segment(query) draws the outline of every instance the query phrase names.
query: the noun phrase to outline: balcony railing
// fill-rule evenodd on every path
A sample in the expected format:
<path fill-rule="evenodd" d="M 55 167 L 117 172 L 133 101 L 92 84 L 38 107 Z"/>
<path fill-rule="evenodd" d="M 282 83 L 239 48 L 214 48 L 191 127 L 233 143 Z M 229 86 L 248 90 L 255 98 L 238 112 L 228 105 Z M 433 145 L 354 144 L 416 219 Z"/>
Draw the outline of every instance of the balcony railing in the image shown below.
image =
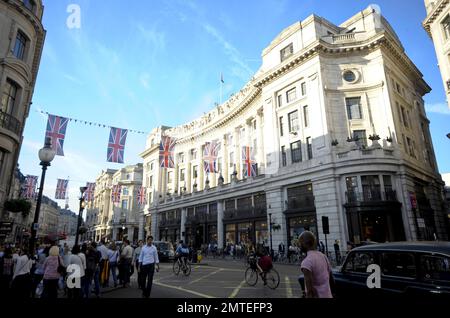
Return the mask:
<path fill-rule="evenodd" d="M 20 135 L 21 125 L 20 121 L 13 116 L 6 113 L 2 111 L 0 111 L 0 127 L 4 128 L 16 134 L 16 135 Z"/>
<path fill-rule="evenodd" d="M 314 195 L 310 194 L 312 195 L 305 195 L 300 197 L 290 198 L 285 202 L 286 206 L 287 209 L 291 210 L 310 209 L 315 207 L 314 199 Z"/>
<path fill-rule="evenodd" d="M 159 221 L 159 226 L 169 226 L 180 225 L 181 223 L 181 219 L 179 218 L 174 218 L 172 219 L 163 219 Z"/>
<path fill-rule="evenodd" d="M 244 209 L 228 210 L 224 211 L 224 219 L 247 218 L 250 218 L 266 216 L 268 211 L 264 208 L 257 208 L 253 207 L 249 209 Z"/>
<path fill-rule="evenodd" d="M 347 203 L 369 202 L 392 201 L 397 201 L 396 190 L 391 190 L 383 191 L 376 189 L 367 189 L 362 192 L 356 191 L 350 191 L 346 192 Z"/>

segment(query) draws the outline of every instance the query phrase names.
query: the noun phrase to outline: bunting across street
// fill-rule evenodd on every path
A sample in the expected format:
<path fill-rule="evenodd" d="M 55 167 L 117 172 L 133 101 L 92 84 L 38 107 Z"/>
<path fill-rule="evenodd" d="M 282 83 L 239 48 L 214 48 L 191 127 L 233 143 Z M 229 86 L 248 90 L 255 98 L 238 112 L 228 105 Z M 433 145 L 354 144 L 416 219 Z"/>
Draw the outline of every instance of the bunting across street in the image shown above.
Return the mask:
<path fill-rule="evenodd" d="M 66 199 L 66 194 L 69 180 L 63 179 L 57 179 L 57 184 L 55 196 L 55 199 L 62 199 L 62 200 Z"/>
<path fill-rule="evenodd" d="M 33 199 L 35 196 L 36 186 L 38 178 L 38 176 L 27 175 L 25 180 L 25 184 L 22 190 L 22 197 L 26 199 Z"/>
<path fill-rule="evenodd" d="M 111 127 L 108 145 L 107 154 L 107 162 L 124 163 L 124 152 L 127 134 L 127 130 L 119 128 Z"/>
<path fill-rule="evenodd" d="M 86 182 L 86 188 L 87 188 L 85 192 L 84 193 L 84 199 L 87 201 L 92 201 L 94 199 L 95 183 Z"/>
<path fill-rule="evenodd" d="M 218 172 L 217 165 L 217 160 L 218 154 L 220 150 L 220 143 L 217 141 L 213 141 L 211 142 L 206 142 L 204 149 L 203 157 L 204 163 L 204 171 L 208 173 L 213 173 Z"/>
<path fill-rule="evenodd" d="M 257 175 L 257 168 L 253 147 L 245 146 L 243 147 L 242 148 L 242 158 L 244 165 L 244 176 L 247 177 L 253 177 Z"/>
<path fill-rule="evenodd" d="M 65 137 L 68 121 L 68 119 L 66 118 L 49 114 L 48 119 L 46 131 L 46 135 L 44 136 L 51 138 L 52 149 L 56 151 L 56 155 L 60 156 L 64 156 L 63 148 Z"/>
<path fill-rule="evenodd" d="M 121 186 L 119 185 L 113 185 L 111 194 L 111 198 L 113 203 L 118 203 L 120 202 L 121 190 Z"/>
<path fill-rule="evenodd" d="M 167 168 L 174 168 L 174 157 L 175 139 L 168 136 L 162 136 L 159 151 L 160 167 Z"/>
<path fill-rule="evenodd" d="M 139 206 L 144 206 L 146 203 L 146 188 L 143 186 L 141 186 L 138 191 L 137 194 L 137 201 Z"/>

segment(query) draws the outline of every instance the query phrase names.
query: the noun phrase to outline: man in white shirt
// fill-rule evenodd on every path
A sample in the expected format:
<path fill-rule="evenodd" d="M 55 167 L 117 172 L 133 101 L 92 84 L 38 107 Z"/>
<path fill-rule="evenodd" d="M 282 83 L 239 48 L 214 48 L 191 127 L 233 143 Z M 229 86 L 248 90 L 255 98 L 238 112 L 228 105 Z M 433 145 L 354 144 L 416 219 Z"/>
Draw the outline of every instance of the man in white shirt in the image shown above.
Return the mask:
<path fill-rule="evenodd" d="M 157 249 L 153 244 L 153 237 L 149 236 L 147 239 L 147 245 L 143 246 L 139 256 L 139 260 L 140 268 L 139 270 L 141 273 L 143 287 L 144 287 L 142 296 L 145 298 L 149 298 L 150 296 L 155 268 L 156 263 L 156 271 L 159 272 L 159 261 Z"/>
<path fill-rule="evenodd" d="M 122 274 L 121 275 L 122 279 L 123 287 L 129 287 L 132 262 L 133 254 L 133 249 L 130 245 L 129 239 L 124 241 L 124 246 L 121 253 L 120 258 L 120 262 L 122 270 Z"/>
<path fill-rule="evenodd" d="M 102 285 L 102 287 L 108 287 L 109 279 L 109 250 L 105 245 L 105 241 L 103 238 L 97 248 L 97 251 L 101 252 L 100 269 L 100 282 Z"/>

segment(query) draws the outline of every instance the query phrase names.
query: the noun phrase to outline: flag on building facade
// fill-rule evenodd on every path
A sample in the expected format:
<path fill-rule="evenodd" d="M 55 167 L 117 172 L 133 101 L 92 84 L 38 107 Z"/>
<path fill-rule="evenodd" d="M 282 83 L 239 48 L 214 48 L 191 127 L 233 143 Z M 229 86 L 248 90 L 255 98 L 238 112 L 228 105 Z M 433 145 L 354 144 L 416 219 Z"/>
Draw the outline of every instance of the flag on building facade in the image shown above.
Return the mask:
<path fill-rule="evenodd" d="M 68 122 L 68 119 L 63 117 L 48 114 L 48 119 L 46 131 L 46 137 L 51 138 L 51 145 L 52 149 L 56 151 L 56 155 L 60 156 L 64 156 L 63 146 Z"/>
<path fill-rule="evenodd" d="M 138 191 L 137 195 L 137 199 L 139 206 L 144 206 L 146 203 L 146 188 L 143 186 L 141 186 Z"/>
<path fill-rule="evenodd" d="M 119 185 L 113 185 L 111 194 L 112 202 L 114 203 L 118 203 L 120 202 L 121 190 L 121 186 Z"/>
<path fill-rule="evenodd" d="M 55 199 L 66 199 L 66 194 L 69 180 L 63 179 L 57 179 L 57 184 L 55 196 Z"/>
<path fill-rule="evenodd" d="M 206 142 L 205 144 L 203 156 L 204 166 L 204 171 L 206 172 L 213 173 L 218 172 L 217 161 L 218 154 L 220 150 L 220 143 L 217 141 L 214 141 L 210 142 Z"/>
<path fill-rule="evenodd" d="M 242 159 L 244 167 L 244 176 L 247 177 L 252 177 L 257 175 L 257 166 L 254 152 L 253 147 L 245 146 L 243 147 L 242 148 Z"/>
<path fill-rule="evenodd" d="M 22 190 L 22 197 L 26 199 L 33 199 L 35 196 L 36 186 L 38 178 L 38 176 L 27 175 L 25 180 L 25 184 Z"/>
<path fill-rule="evenodd" d="M 124 163 L 124 151 L 126 140 L 127 134 L 127 130 L 118 128 L 111 127 L 108 145 L 107 154 L 107 162 Z"/>
<path fill-rule="evenodd" d="M 86 188 L 87 188 L 85 192 L 84 193 L 84 199 L 87 201 L 93 201 L 94 197 L 95 185 L 95 183 L 86 182 Z"/>
<path fill-rule="evenodd" d="M 160 167 L 167 168 L 174 168 L 174 157 L 175 139 L 168 136 L 162 136 L 160 144 L 159 150 Z"/>

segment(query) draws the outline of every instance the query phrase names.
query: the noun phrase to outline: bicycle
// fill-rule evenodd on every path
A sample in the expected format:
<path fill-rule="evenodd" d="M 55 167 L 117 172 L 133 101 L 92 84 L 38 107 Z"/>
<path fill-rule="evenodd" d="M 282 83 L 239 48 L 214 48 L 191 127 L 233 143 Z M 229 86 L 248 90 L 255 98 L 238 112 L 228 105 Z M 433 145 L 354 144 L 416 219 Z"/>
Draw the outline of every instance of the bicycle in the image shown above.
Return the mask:
<path fill-rule="evenodd" d="M 250 286 L 254 286 L 257 284 L 260 274 L 261 274 L 263 280 L 268 287 L 274 290 L 279 286 L 280 281 L 280 277 L 278 272 L 273 267 L 267 271 L 260 271 L 257 265 L 257 257 L 248 257 L 249 265 L 245 272 L 245 279 L 246 283 Z"/>
<path fill-rule="evenodd" d="M 184 262 L 180 261 L 182 257 L 178 257 L 176 261 L 174 262 L 173 267 L 173 271 L 175 275 L 179 275 L 180 271 L 182 271 L 185 276 L 189 276 L 191 272 L 191 266 L 186 257 Z"/>

